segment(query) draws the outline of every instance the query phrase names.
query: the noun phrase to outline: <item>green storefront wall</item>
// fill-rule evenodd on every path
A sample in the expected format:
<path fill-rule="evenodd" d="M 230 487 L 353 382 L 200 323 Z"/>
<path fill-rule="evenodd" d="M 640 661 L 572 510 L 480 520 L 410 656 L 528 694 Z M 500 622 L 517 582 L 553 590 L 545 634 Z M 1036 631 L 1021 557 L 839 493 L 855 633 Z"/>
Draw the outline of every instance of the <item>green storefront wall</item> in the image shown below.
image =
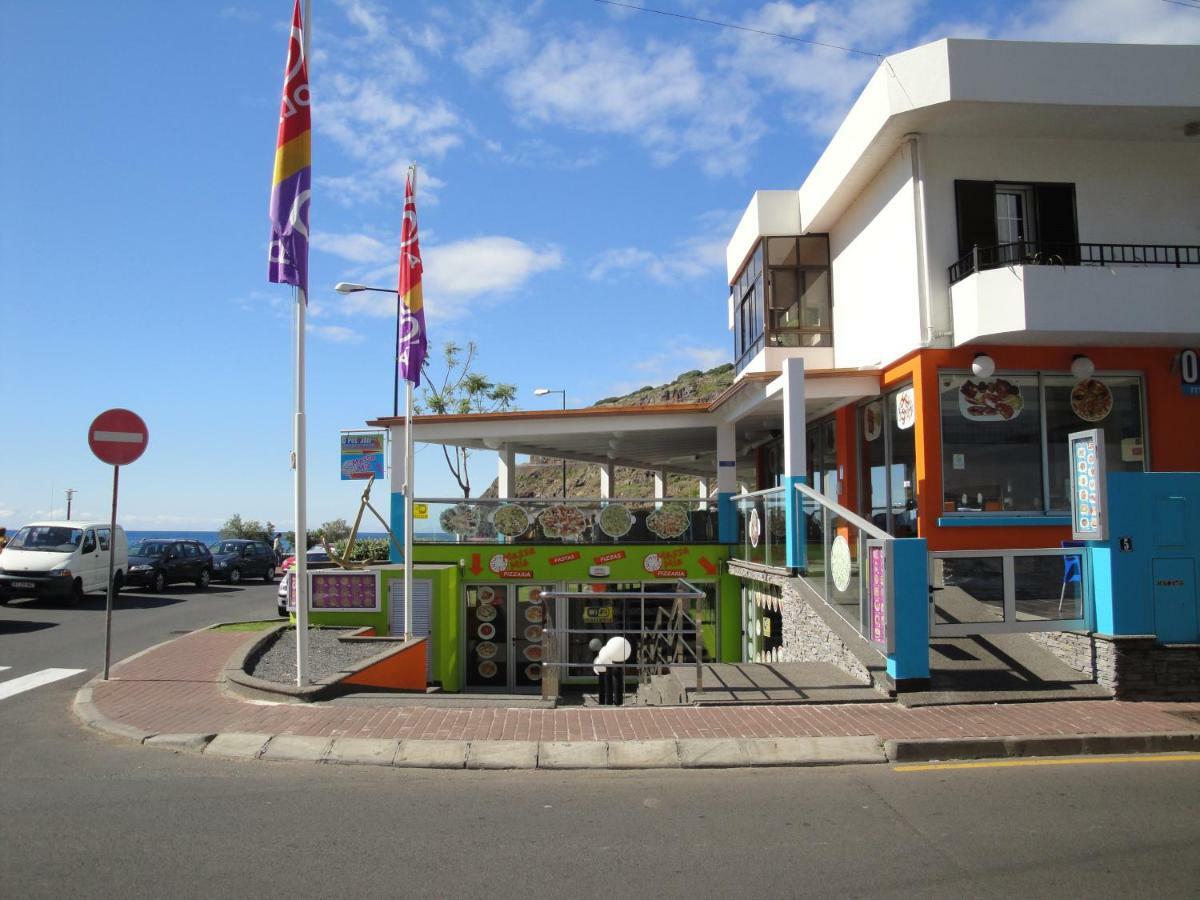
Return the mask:
<path fill-rule="evenodd" d="M 679 579 L 716 584 L 719 628 L 709 623 L 704 626 L 704 642 L 711 655 L 722 661 L 735 662 L 741 659 L 740 581 L 725 572 L 729 551 L 725 545 L 563 545 L 545 546 L 485 544 L 420 544 L 414 546 L 414 579 L 432 581 L 431 631 L 432 679 L 449 692 L 461 690 L 460 661 L 463 622 L 462 587 L 465 583 L 520 584 L 651 581 L 673 582 Z M 314 625 L 372 626 L 380 636 L 388 633 L 390 583 L 403 580 L 403 565 L 393 564 L 380 568 L 380 611 L 310 612 L 310 620 Z M 607 575 L 592 575 L 590 570 L 598 566 L 608 567 Z"/>

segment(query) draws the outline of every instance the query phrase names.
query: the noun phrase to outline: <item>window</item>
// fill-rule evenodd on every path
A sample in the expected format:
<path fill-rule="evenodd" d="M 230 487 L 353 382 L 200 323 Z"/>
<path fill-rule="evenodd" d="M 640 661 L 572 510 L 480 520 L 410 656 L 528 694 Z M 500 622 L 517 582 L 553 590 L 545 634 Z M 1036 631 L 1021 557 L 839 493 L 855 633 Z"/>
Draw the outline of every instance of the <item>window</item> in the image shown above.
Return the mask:
<path fill-rule="evenodd" d="M 1070 507 L 1067 434 L 1098 426 L 1104 430 L 1108 465 L 1111 471 L 1141 471 L 1144 467 L 1142 380 L 1137 375 L 1098 375 L 1081 382 L 1069 375 L 1039 373 L 1006 374 L 984 381 L 966 374 L 939 372 L 942 439 L 943 511 L 949 513 L 1064 512 Z"/>
<path fill-rule="evenodd" d="M 859 453 L 860 473 L 859 504 L 860 514 L 874 525 L 897 537 L 917 537 L 917 498 L 915 468 L 915 410 L 911 409 L 912 385 L 904 385 L 886 393 L 880 398 L 867 402 L 859 408 Z M 897 415 L 901 408 L 908 410 L 904 416 Z"/>
<path fill-rule="evenodd" d="M 764 346 L 799 347 L 832 346 L 832 324 L 828 240 L 827 235 L 808 235 L 797 237 L 771 237 L 762 240 L 731 287 L 730 303 L 735 344 L 735 358 L 738 371 Z"/>
<path fill-rule="evenodd" d="M 97 530 L 100 548 L 101 549 L 107 551 L 110 545 L 110 529 L 106 528 L 101 528 Z"/>
<path fill-rule="evenodd" d="M 1079 258 L 1074 184 L 1004 183 L 959 180 L 955 182 L 957 213 L 959 258 L 966 258 L 977 246 L 980 254 L 980 269 L 1043 259 L 1070 265 L 1078 264 Z"/>
<path fill-rule="evenodd" d="M 186 558 L 195 558 L 199 555 L 194 545 L 187 543 L 182 543 L 177 547 L 181 551 L 181 555 Z"/>
<path fill-rule="evenodd" d="M 83 544 L 81 551 L 83 554 L 94 552 L 97 548 L 97 543 L 94 531 L 89 529 L 84 535 Z"/>

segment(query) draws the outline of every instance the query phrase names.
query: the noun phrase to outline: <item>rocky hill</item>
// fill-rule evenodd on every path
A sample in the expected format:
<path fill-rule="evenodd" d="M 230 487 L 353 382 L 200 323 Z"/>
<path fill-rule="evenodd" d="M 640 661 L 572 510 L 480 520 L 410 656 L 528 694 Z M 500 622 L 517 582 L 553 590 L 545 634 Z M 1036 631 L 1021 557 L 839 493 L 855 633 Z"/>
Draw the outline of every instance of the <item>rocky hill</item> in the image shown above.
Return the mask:
<path fill-rule="evenodd" d="M 733 383 L 734 371 L 731 363 L 705 371 L 693 370 L 683 373 L 668 383 L 656 386 L 648 385 L 626 395 L 606 398 L 596 402 L 595 407 L 638 406 L 677 403 L 695 403 L 711 401 Z M 558 497 L 562 489 L 562 466 L 560 460 L 547 457 L 531 457 L 530 463 L 518 465 L 516 496 L 523 498 Z M 567 461 L 567 496 L 572 497 L 598 497 L 600 493 L 600 473 L 597 465 Z M 617 467 L 615 495 L 622 497 L 653 497 L 653 475 L 650 471 Z M 668 496 L 697 496 L 697 479 L 688 476 L 671 475 L 668 479 Z M 482 497 L 497 497 L 498 483 L 494 479 Z"/>

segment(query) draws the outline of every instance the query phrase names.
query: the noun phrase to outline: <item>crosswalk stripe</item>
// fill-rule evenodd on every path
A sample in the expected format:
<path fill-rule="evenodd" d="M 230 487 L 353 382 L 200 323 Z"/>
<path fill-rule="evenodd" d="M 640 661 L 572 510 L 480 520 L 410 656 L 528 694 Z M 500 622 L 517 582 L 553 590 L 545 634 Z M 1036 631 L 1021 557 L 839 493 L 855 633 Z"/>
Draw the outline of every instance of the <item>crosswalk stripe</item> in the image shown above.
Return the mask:
<path fill-rule="evenodd" d="M 84 672 L 85 669 L 48 668 L 31 674 L 0 682 L 0 700 L 6 699 L 17 694 Z"/>

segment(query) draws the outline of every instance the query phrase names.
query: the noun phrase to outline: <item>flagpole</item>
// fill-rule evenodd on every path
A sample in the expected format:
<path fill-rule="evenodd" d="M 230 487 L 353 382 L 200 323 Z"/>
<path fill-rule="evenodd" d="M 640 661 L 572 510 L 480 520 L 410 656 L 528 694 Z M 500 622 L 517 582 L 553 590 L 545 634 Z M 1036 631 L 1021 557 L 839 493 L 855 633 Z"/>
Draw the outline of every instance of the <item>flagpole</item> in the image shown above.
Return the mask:
<path fill-rule="evenodd" d="M 308 684 L 308 617 L 306 483 L 305 342 L 307 297 L 303 288 L 297 287 L 295 291 L 296 348 L 294 444 L 295 459 L 294 478 L 295 538 L 296 620 L 296 642 L 297 686 L 302 687 Z M 310 63 L 311 23 L 311 0 L 305 0 L 302 24 L 302 45 L 305 67 Z"/>
<path fill-rule="evenodd" d="M 406 378 L 405 446 L 404 505 L 404 608 L 405 638 L 410 638 L 413 632 L 412 621 L 413 555 L 414 500 L 414 445 L 412 421 L 413 411 L 413 383 Z M 417 168 L 414 163 L 410 168 L 414 204 L 417 188 Z"/>

